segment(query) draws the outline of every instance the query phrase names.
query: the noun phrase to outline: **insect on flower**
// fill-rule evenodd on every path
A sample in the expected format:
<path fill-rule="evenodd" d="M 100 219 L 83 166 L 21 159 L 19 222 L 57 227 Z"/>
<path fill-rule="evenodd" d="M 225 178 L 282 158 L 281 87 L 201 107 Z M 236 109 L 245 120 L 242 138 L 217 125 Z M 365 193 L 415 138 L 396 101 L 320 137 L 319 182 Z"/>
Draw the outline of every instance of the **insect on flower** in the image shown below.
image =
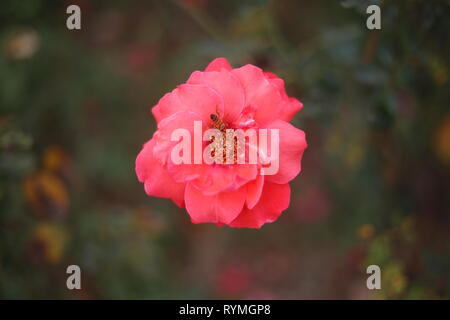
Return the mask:
<path fill-rule="evenodd" d="M 216 113 L 212 114 L 210 114 L 210 119 L 211 119 L 213 124 L 212 127 L 212 128 L 217 129 L 223 132 L 226 128 L 226 126 L 222 119 L 220 118 L 220 114 L 217 109 L 217 106 L 216 108 Z"/>

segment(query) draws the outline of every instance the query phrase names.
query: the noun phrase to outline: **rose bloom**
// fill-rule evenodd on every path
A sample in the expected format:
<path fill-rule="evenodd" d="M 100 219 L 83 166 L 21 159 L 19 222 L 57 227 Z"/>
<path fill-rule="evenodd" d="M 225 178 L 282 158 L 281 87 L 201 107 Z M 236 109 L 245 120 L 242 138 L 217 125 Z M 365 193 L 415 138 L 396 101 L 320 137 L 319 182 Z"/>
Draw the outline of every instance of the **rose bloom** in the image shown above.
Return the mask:
<path fill-rule="evenodd" d="M 264 72 L 256 66 L 249 64 L 239 68 L 232 68 L 225 58 L 217 58 L 211 62 L 205 70 L 193 72 L 185 84 L 180 85 L 171 92 L 164 95 L 151 110 L 157 122 L 157 130 L 149 141 L 145 143 L 136 160 L 136 173 L 139 181 L 144 183 L 145 191 L 148 195 L 170 199 L 180 207 L 185 207 L 193 223 L 213 223 L 234 227 L 259 228 L 266 223 L 275 221 L 290 204 L 290 188 L 288 183 L 300 173 L 302 155 L 307 146 L 304 132 L 292 126 L 289 122 L 302 107 L 302 103 L 286 94 L 283 80 L 272 73 Z M 175 129 L 183 128 L 193 133 L 194 121 L 202 121 L 203 132 L 213 125 L 211 118 L 211 114 L 218 114 L 227 129 L 279 129 L 279 171 L 273 175 L 262 175 L 260 171 L 261 164 L 236 164 L 205 164 L 174 164 L 171 158 L 171 150 L 179 141 L 171 141 L 171 134 Z M 203 149 L 209 144 L 205 140 Z"/>

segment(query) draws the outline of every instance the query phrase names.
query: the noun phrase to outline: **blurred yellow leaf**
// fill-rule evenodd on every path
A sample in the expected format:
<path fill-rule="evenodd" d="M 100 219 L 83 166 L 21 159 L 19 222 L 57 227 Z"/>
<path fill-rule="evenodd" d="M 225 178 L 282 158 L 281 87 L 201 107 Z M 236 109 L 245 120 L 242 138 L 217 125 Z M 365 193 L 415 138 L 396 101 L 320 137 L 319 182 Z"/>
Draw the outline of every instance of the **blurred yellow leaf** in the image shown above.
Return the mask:
<path fill-rule="evenodd" d="M 358 229 L 357 233 L 360 238 L 366 240 L 366 239 L 370 239 L 374 236 L 375 232 L 374 228 L 372 225 L 366 224 L 358 228 Z"/>
<path fill-rule="evenodd" d="M 55 224 L 44 223 L 40 223 L 35 226 L 34 232 L 34 243 L 39 245 L 43 249 L 43 253 L 45 261 L 53 264 L 59 262 L 63 253 L 66 242 L 66 235 L 63 230 L 59 226 Z"/>
<path fill-rule="evenodd" d="M 57 170 L 66 164 L 68 160 L 66 155 L 62 149 L 63 148 L 61 148 L 57 146 L 51 146 L 47 148 L 46 147 L 43 158 L 43 164 L 44 168 L 51 170 Z"/>
<path fill-rule="evenodd" d="M 32 208 L 38 212 L 47 213 L 52 210 L 63 211 L 67 210 L 69 203 L 69 196 L 64 184 L 57 175 L 47 170 L 41 170 L 41 171 L 25 180 L 24 189 L 26 197 Z"/>
<path fill-rule="evenodd" d="M 450 115 L 447 115 L 441 122 L 438 126 L 435 132 L 434 139 L 434 145 L 436 154 L 439 159 L 445 164 L 450 165 Z"/>

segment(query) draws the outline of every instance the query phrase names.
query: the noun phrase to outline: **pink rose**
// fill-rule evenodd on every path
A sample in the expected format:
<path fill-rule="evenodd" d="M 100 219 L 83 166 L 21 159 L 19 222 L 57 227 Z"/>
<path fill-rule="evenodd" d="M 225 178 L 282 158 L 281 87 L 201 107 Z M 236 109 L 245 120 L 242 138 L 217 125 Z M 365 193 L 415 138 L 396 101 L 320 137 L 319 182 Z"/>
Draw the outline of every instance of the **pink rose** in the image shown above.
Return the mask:
<path fill-rule="evenodd" d="M 225 58 L 217 58 L 211 62 L 205 71 L 194 71 L 188 81 L 162 97 L 152 111 L 158 125 L 157 130 L 149 141 L 145 143 L 136 160 L 136 173 L 140 182 L 144 183 L 146 193 L 152 196 L 172 199 L 178 206 L 186 208 L 193 223 L 213 223 L 235 227 L 260 228 L 263 224 L 275 221 L 284 209 L 288 208 L 290 200 L 290 188 L 288 183 L 300 173 L 302 155 L 307 146 L 304 132 L 292 126 L 289 122 L 302 107 L 302 103 L 286 94 L 283 80 L 271 73 L 265 73 L 259 68 L 249 64 L 242 67 L 233 69 Z M 194 121 L 201 121 L 203 131 L 213 127 L 231 129 L 266 129 L 279 132 L 279 166 L 276 174 L 266 175 L 262 174 L 263 163 L 206 164 L 175 163 L 171 156 L 178 141 L 173 141 L 172 134 L 175 130 L 182 128 L 195 135 Z M 209 142 L 204 140 L 201 145 L 201 151 L 205 149 Z M 217 115 L 218 122 L 213 121 L 212 115 Z M 248 142 L 246 148 L 257 147 Z"/>

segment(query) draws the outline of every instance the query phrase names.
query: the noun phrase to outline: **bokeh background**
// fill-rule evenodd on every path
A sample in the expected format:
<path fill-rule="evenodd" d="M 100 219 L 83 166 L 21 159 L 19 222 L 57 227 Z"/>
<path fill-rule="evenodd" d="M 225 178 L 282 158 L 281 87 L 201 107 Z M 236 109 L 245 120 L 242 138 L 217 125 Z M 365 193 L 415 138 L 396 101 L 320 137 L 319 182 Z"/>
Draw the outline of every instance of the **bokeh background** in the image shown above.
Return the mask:
<path fill-rule="evenodd" d="M 450 37 L 450 1 L 386 0 L 359 1 L 279 0 L 79 1 L 1 0 L 0 9 L 0 298 L 115 299 L 215 298 L 308 299 L 450 299 L 450 96 L 449 85 Z M 193 71 L 202 69 L 215 57 L 227 57 L 236 67 L 251 62 L 284 78 L 289 95 L 299 98 L 305 106 L 292 122 L 306 132 L 309 146 L 304 156 L 302 173 L 292 182 L 291 205 L 275 223 L 253 230 L 191 224 L 186 212 L 167 200 L 147 197 L 134 172 L 134 160 L 144 142 L 150 138 L 156 126 L 149 109 L 166 93 L 185 81 Z M 365 8 L 372 3 L 382 7 L 382 31 L 367 31 Z M 366 266 L 377 263 L 382 269 L 382 290 L 369 291 L 366 287 Z M 82 269 L 82 290 L 66 290 L 66 266 L 77 263 Z M 69 31 L 66 27 L 66 7 L 78 3 L 82 12 L 82 31 Z"/>

